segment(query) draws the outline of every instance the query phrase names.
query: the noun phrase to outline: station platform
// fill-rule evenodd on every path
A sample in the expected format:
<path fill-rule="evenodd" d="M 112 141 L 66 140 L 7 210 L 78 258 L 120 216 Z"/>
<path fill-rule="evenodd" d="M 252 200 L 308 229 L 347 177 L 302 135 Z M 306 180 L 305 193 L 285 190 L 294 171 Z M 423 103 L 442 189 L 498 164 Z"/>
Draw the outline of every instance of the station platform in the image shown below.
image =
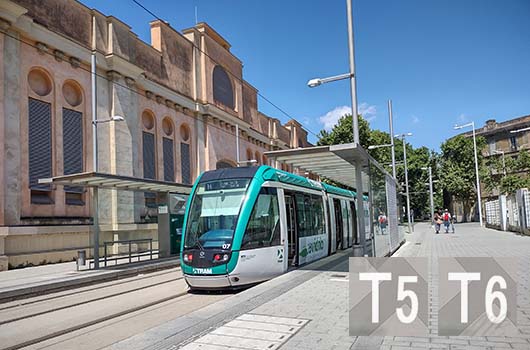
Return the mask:
<path fill-rule="evenodd" d="M 239 293 L 112 345 L 109 349 L 153 349 L 216 350 L 239 349 L 358 349 L 362 350 L 375 349 L 389 350 L 422 349 L 530 349 L 530 238 L 509 233 L 482 228 L 476 224 L 460 224 L 456 226 L 456 233 L 435 235 L 429 224 L 417 224 L 414 233 L 407 236 L 407 243 L 396 252 L 396 256 L 418 256 L 435 258 L 439 257 L 478 256 L 499 256 L 520 257 L 522 262 L 518 290 L 519 303 L 518 312 L 519 337 L 446 337 L 437 335 L 437 315 L 429 320 L 430 337 L 359 337 L 349 336 L 348 311 L 348 264 L 349 252 L 341 252 Z M 437 305 L 437 295 L 431 291 L 430 305 Z M 435 263 L 431 263 L 432 272 L 438 268 Z"/>
<path fill-rule="evenodd" d="M 172 268 L 180 265 L 179 258 L 167 258 L 129 264 L 123 264 L 97 270 L 85 270 L 77 271 L 75 262 L 59 263 L 11 270 L 0 272 L 0 303 L 12 300 L 24 298 L 30 296 L 44 294 L 61 290 L 74 288 L 101 282 L 109 281 L 134 276 L 142 273 L 146 273 L 164 269 Z"/>

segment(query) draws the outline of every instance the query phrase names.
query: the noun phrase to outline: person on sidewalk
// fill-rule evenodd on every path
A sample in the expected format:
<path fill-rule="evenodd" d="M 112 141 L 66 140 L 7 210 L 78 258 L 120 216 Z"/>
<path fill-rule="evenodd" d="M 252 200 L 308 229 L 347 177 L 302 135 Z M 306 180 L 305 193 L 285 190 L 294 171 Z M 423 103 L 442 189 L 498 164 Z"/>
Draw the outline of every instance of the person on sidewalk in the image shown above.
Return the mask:
<path fill-rule="evenodd" d="M 456 222 L 457 218 L 456 219 L 456 214 L 452 216 L 451 219 L 451 225 L 452 233 L 455 233 L 455 229 L 454 224 Z"/>
<path fill-rule="evenodd" d="M 386 232 L 387 222 L 387 218 L 385 214 L 381 211 L 378 218 L 378 222 L 380 231 L 383 236 Z"/>
<path fill-rule="evenodd" d="M 435 212 L 434 217 L 434 221 L 436 235 L 437 234 L 439 233 L 442 222 L 442 217 L 440 209 L 439 209 Z"/>
<path fill-rule="evenodd" d="M 451 223 L 451 215 L 448 210 L 449 209 L 445 209 L 442 218 L 443 218 L 443 222 L 445 227 L 445 233 L 449 233 L 449 227 Z"/>

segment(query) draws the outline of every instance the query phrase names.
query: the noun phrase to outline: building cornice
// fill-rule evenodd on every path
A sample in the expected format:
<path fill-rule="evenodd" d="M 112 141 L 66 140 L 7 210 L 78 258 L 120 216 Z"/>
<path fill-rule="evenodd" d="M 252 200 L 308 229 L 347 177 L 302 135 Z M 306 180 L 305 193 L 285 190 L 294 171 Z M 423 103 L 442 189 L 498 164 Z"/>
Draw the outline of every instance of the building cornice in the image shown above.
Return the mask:
<path fill-rule="evenodd" d="M 0 0 L 0 17 L 10 22 L 11 23 L 15 23 L 23 14 L 27 13 L 27 9 L 11 1 L 7 0 Z"/>

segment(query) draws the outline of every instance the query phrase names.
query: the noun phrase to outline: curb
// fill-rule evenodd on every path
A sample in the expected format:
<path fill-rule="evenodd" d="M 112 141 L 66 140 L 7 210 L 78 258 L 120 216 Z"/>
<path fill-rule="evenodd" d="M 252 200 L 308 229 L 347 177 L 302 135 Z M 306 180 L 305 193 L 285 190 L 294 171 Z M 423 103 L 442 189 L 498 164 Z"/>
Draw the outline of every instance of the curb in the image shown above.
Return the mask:
<path fill-rule="evenodd" d="M 98 283 L 121 279 L 134 276 L 143 273 L 155 272 L 159 270 L 168 269 L 180 266 L 180 262 L 179 258 L 172 258 L 152 263 L 143 263 L 140 265 L 118 268 L 114 267 L 105 269 L 100 269 L 101 273 L 83 276 L 76 276 L 72 278 L 68 278 L 58 281 L 46 282 L 36 285 L 26 286 L 0 291 L 0 304 L 12 301 L 55 292 L 82 287 Z"/>

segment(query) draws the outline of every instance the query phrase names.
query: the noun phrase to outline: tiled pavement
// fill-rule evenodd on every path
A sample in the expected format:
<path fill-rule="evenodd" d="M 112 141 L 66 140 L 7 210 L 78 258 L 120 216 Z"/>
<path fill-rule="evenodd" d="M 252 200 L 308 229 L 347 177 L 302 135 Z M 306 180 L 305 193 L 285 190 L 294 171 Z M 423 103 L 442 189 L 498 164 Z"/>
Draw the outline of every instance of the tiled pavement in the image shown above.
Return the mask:
<path fill-rule="evenodd" d="M 352 337 L 348 335 L 348 285 L 346 276 L 348 268 L 347 260 L 343 259 L 333 270 L 324 271 L 306 282 L 290 290 L 284 294 L 254 309 L 251 313 L 275 316 L 292 317 L 312 320 L 284 345 L 280 349 L 373 349 L 390 350 L 423 349 L 475 350 L 484 349 L 530 349 L 530 311 L 529 292 L 530 254 L 530 237 L 524 237 L 509 233 L 482 228 L 475 224 L 463 224 L 457 225 L 455 234 L 443 234 L 435 235 L 428 225 L 418 224 L 413 235 L 407 235 L 408 243 L 399 250 L 396 255 L 407 257 L 431 257 L 431 276 L 436 280 L 435 273 L 438 269 L 436 257 L 484 257 L 497 256 L 520 257 L 521 261 L 518 291 L 519 302 L 518 315 L 518 325 L 522 335 L 516 338 L 496 337 L 447 337 L 437 336 L 437 319 L 436 314 L 430 321 L 431 337 Z M 436 285 L 431 292 L 431 307 L 436 306 L 437 300 Z"/>
<path fill-rule="evenodd" d="M 274 346 L 283 350 L 306 349 L 406 350 L 424 349 L 469 350 L 492 349 L 530 349 L 530 295 L 529 284 L 530 262 L 530 238 L 504 232 L 482 228 L 475 224 L 463 224 L 457 225 L 455 234 L 435 234 L 427 224 L 417 224 L 413 234 L 406 237 L 408 242 L 395 255 L 406 257 L 429 257 L 431 261 L 431 285 L 436 279 L 436 257 L 487 257 L 496 256 L 519 257 L 521 262 L 518 283 L 518 325 L 522 335 L 518 337 L 445 337 L 437 335 L 437 315 L 429 320 L 430 337 L 349 337 L 348 312 L 348 252 L 340 253 L 288 273 L 187 315 L 175 319 L 145 332 L 113 345 L 112 349 L 138 350 L 143 349 L 157 350 L 178 349 L 193 343 L 200 343 L 206 334 L 220 332 L 219 328 L 225 326 L 241 315 L 251 314 L 308 320 L 309 321 L 285 342 Z M 236 338 L 231 346 L 195 345 L 201 349 L 260 349 L 258 342 L 247 342 L 248 347 L 236 347 Z M 437 309 L 437 294 L 435 285 L 430 294 L 430 307 Z M 258 335 L 249 333 L 249 337 L 257 339 Z"/>

